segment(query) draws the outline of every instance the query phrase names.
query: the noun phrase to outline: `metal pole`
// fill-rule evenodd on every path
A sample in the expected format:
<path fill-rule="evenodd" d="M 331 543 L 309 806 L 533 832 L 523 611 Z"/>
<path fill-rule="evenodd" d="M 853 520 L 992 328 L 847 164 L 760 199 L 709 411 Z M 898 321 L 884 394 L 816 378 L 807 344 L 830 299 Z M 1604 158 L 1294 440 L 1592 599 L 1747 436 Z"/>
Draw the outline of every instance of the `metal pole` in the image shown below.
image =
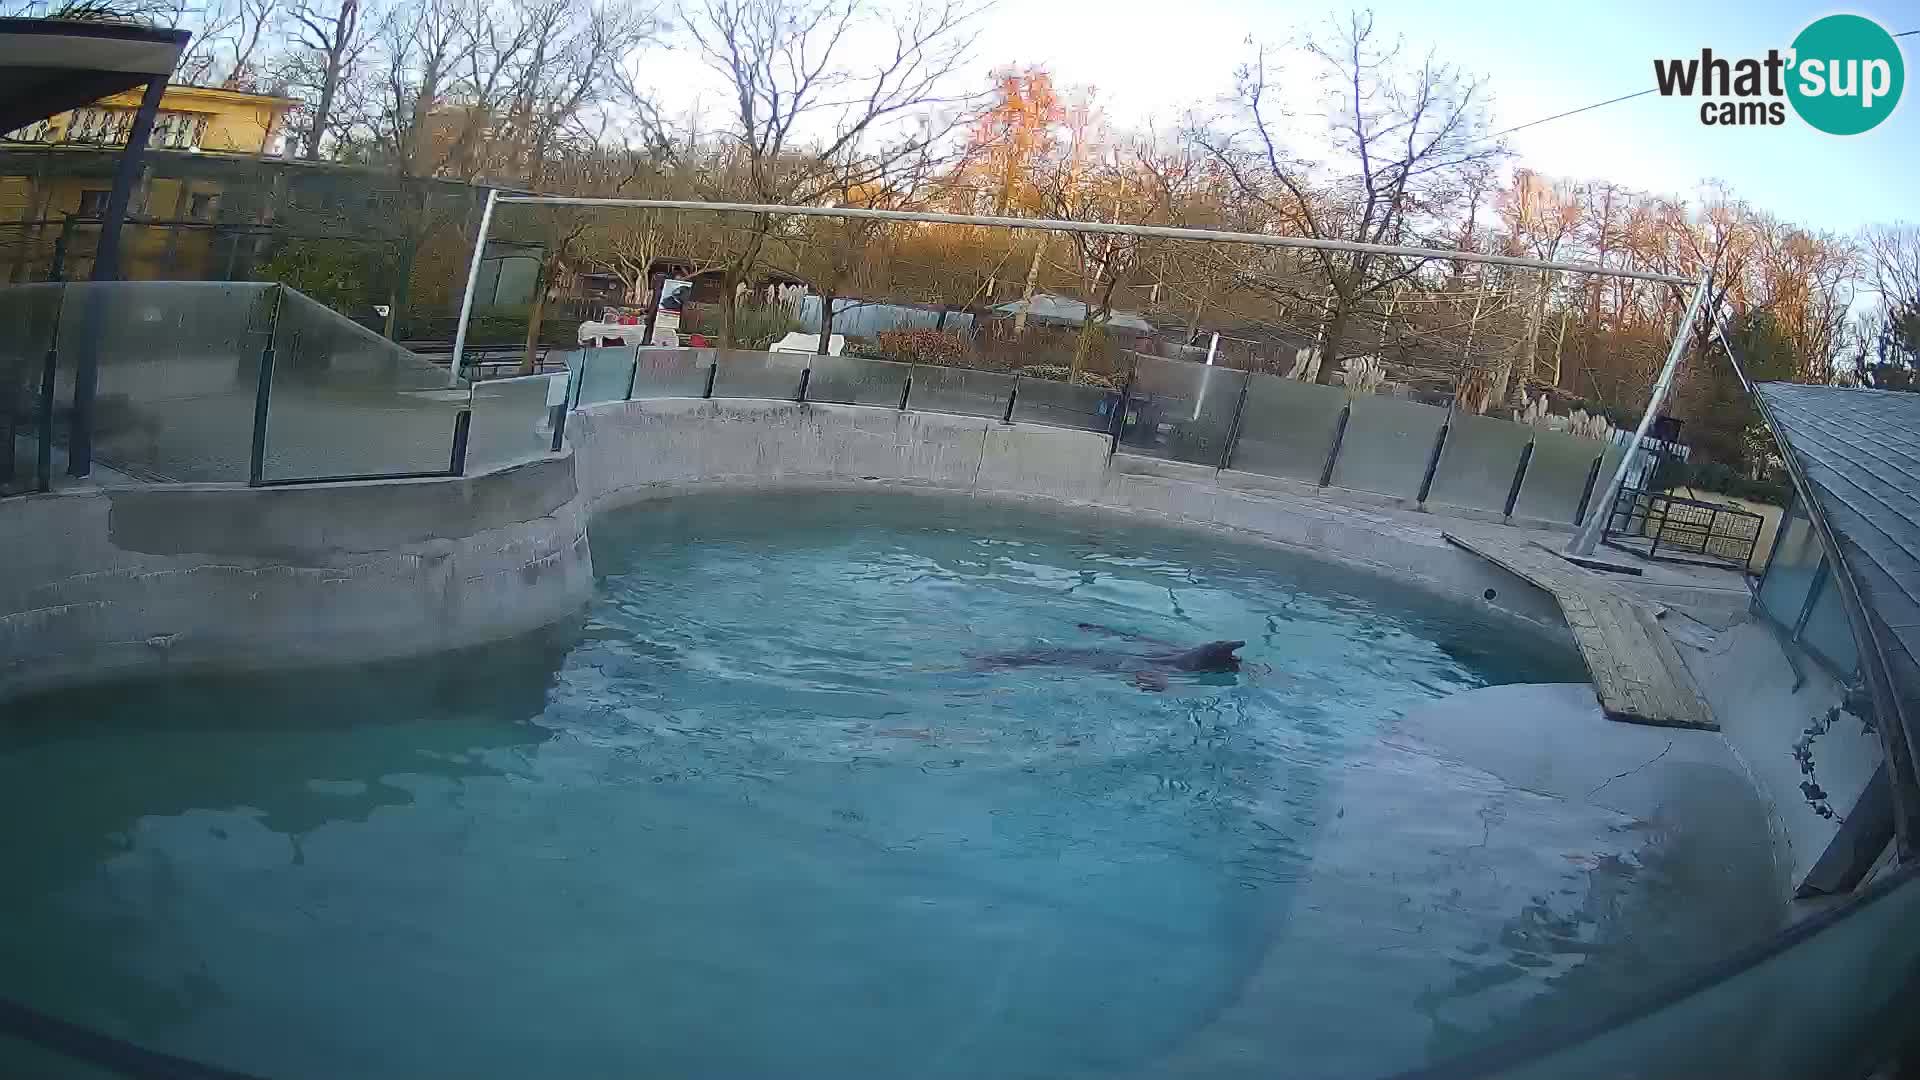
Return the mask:
<path fill-rule="evenodd" d="M 1198 420 L 1203 409 L 1210 384 L 1211 376 L 1211 369 L 1215 364 L 1219 336 L 1218 332 L 1214 332 L 1211 337 L 1205 361 L 1205 365 L 1209 370 L 1204 371 L 1199 393 L 1196 399 L 1192 417 L 1193 422 Z"/>
<path fill-rule="evenodd" d="M 120 279 L 120 234 L 134 182 L 140 171 L 144 154 L 167 82 L 165 75 L 149 80 L 118 163 L 104 218 L 91 278 L 95 283 Z M 93 455 L 95 398 L 98 384 L 99 350 L 108 299 L 90 288 L 83 300 L 81 338 L 77 352 L 68 445 L 68 475 L 76 477 L 90 476 Z"/>
<path fill-rule="evenodd" d="M 1710 269 L 1697 282 L 1663 368 L 1655 384 L 1646 410 L 1636 430 L 1629 440 L 1622 460 L 1608 484 L 1601 498 L 1566 550 L 1573 555 L 1593 555 L 1601 534 L 1612 515 L 1614 505 L 1635 462 L 1636 455 L 1654 419 L 1659 413 L 1676 375 L 1707 292 L 1711 276 Z"/>
<path fill-rule="evenodd" d="M 469 271 L 459 314 L 450 367 L 449 386 L 457 386 L 461 376 L 464 347 L 472 304 L 494 209 L 499 197 L 498 189 L 489 189 L 470 262 Z"/>
<path fill-rule="evenodd" d="M 120 231 L 124 222 L 134 183 L 141 169 L 151 132 L 168 80 L 162 75 L 148 82 L 128 135 L 126 144 L 118 163 L 101 226 L 102 230 L 91 278 L 95 281 L 119 280 Z"/>
<path fill-rule="evenodd" d="M 715 202 L 696 200 L 630 199 L 527 195 L 501 196 L 501 203 L 650 208 L 932 223 L 1238 243 L 1256 246 L 1305 248 L 1522 267 L 1690 285 L 1691 279 L 1665 274 L 1455 250 L 1433 249 L 1279 235 L 1134 224 L 1022 218 L 879 209 Z"/>

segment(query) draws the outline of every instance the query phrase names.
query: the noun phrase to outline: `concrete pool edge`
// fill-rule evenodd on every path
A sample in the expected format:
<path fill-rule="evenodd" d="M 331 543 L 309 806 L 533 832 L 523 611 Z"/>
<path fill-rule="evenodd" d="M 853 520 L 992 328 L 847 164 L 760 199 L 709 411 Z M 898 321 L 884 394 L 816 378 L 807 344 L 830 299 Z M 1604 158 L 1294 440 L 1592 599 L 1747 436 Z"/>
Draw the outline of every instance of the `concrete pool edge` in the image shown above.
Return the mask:
<path fill-rule="evenodd" d="M 1530 530 L 1485 519 L 1412 510 L 1386 500 L 1354 499 L 1297 482 L 1125 454 L 1109 456 L 1109 439 L 1101 433 L 886 408 L 762 400 L 653 399 L 588 406 L 574 413 L 567 432 L 581 456 L 581 488 L 595 514 L 653 500 L 706 492 L 766 490 L 867 491 L 936 494 L 1140 519 L 1289 550 L 1393 580 L 1574 648 L 1556 602 L 1533 585 L 1445 542 L 1443 531 L 1525 536 Z M 1770 634 L 1746 619 L 1747 595 L 1648 582 L 1628 586 L 1644 601 L 1673 610 L 1669 620 L 1697 623 L 1705 639 L 1677 638 L 1680 651 L 1726 730 L 1685 734 L 1684 738 L 1723 743 L 1768 807 L 1783 889 L 1801 878 L 1837 827 L 1803 799 L 1791 749 L 1808 719 L 1839 700 L 1841 688 L 1817 671 L 1796 691 Z M 1820 778 L 1837 800 L 1858 794 L 1878 761 L 1850 730 L 1844 741 L 1836 734 Z M 1545 725 L 1584 717 L 1584 710 L 1537 718 Z M 1584 725 L 1598 739 L 1626 725 Z M 1559 533 L 1537 529 L 1533 534 L 1550 543 Z"/>
<path fill-rule="evenodd" d="M 579 455 L 581 491 L 595 514 L 643 502 L 705 492 L 767 490 L 870 491 L 955 495 L 996 502 L 1101 514 L 1151 517 L 1157 523 L 1285 549 L 1411 585 L 1572 649 L 1572 640 L 1555 603 L 1542 590 L 1444 542 L 1439 525 L 1411 524 L 1389 511 L 1359 507 L 1200 466 L 1108 454 L 1109 440 L 1100 433 L 888 408 L 756 400 L 650 399 L 584 407 L 573 415 L 567 432 Z"/>
<path fill-rule="evenodd" d="M 1572 639 L 1554 601 L 1528 582 L 1444 542 L 1447 530 L 1529 535 L 1513 526 L 1355 500 L 1290 481 L 1109 452 L 1102 433 L 887 408 L 762 400 L 657 399 L 590 405 L 571 414 L 568 451 L 466 477 L 271 488 L 200 484 L 100 488 L 22 497 L 0 519 L 0 540 L 12 554 L 0 584 L 0 698 L 143 675 L 296 668 L 428 654 L 499 640 L 558 621 L 578 611 L 594 590 L 588 534 L 592 517 L 630 504 L 706 491 L 792 490 L 926 493 L 1147 521 L 1288 550 L 1392 580 L 1568 648 Z M 1785 858 L 1798 876 L 1835 830 L 1801 795 L 1791 747 L 1810 718 L 1839 699 L 1838 687 L 1814 672 L 1809 689 L 1792 690 L 1775 643 L 1745 617 L 1744 598 L 1689 597 L 1689 590 L 1647 588 L 1641 595 L 1716 623 L 1717 641 L 1681 645 L 1717 715 L 1743 718 L 1724 732 L 1773 805 Z M 1837 801 L 1856 795 L 1878 762 L 1851 729 L 1822 740 L 1821 782 Z"/>
<path fill-rule="evenodd" d="M 0 543 L 10 552 L 8 573 L 0 578 L 0 699 L 161 673 L 254 671 L 370 661 L 438 652 L 493 641 L 555 622 L 579 609 L 593 589 L 586 504 L 574 481 L 574 456 L 567 452 L 467 476 L 265 488 L 220 484 L 176 484 L 94 488 L 23 497 L 0 517 Z"/>

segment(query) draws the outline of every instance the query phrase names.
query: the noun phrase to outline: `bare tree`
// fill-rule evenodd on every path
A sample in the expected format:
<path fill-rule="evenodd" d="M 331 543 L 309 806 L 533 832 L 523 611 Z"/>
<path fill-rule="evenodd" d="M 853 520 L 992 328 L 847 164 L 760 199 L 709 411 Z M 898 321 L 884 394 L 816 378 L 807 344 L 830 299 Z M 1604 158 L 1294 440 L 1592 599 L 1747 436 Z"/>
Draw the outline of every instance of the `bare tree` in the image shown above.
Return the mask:
<path fill-rule="evenodd" d="M 1499 210 L 1508 230 L 1505 239 L 1508 254 L 1552 261 L 1558 256 L 1581 220 L 1580 194 L 1569 185 L 1551 183 L 1529 169 L 1516 170 L 1511 187 L 1502 194 Z M 1535 378 L 1541 330 L 1553 284 L 1547 270 L 1530 271 L 1532 280 L 1528 295 L 1525 327 L 1519 343 L 1520 356 L 1516 363 L 1510 351 L 1496 368 L 1491 387 L 1491 401 L 1502 404 L 1519 404 L 1522 395 Z"/>
<path fill-rule="evenodd" d="M 362 0 L 297 0 L 290 14 L 296 51 L 294 70 L 302 75 L 312 93 L 303 156 L 308 160 L 319 160 L 323 143 L 337 122 L 333 111 L 343 83 L 353 77 L 355 65 L 371 41 L 363 17 Z"/>
<path fill-rule="evenodd" d="M 1324 165 L 1287 147 L 1281 126 L 1285 112 L 1275 100 L 1274 69 L 1264 49 L 1239 73 L 1237 97 L 1244 129 L 1210 135 L 1207 145 L 1244 197 L 1266 208 L 1272 225 L 1317 238 L 1387 245 L 1417 239 L 1443 221 L 1452 186 L 1505 151 L 1485 139 L 1481 84 L 1429 54 L 1415 63 L 1402 62 L 1400 44 L 1380 41 L 1370 14 L 1351 14 L 1327 35 L 1307 41 L 1305 55 L 1318 69 L 1328 92 L 1325 138 L 1333 160 Z M 1411 275 L 1417 265 L 1378 255 L 1317 250 L 1327 292 L 1319 380 L 1336 381 L 1351 322 L 1371 298 Z"/>
<path fill-rule="evenodd" d="M 697 0 L 685 16 L 686 29 L 705 63 L 728 82 L 732 104 L 725 138 L 737 159 L 728 190 L 717 192 L 765 203 L 811 203 L 885 175 L 896 162 L 928 152 L 956 127 L 962 117 L 938 94 L 963 59 L 973 39 L 966 29 L 974 10 L 951 0 L 884 17 L 868 11 L 861 0 Z M 779 222 L 761 214 L 744 229 L 725 266 L 722 305 L 722 345 L 732 346 L 737 288 L 746 283 Z"/>
<path fill-rule="evenodd" d="M 273 44 L 272 35 L 283 15 L 283 0 L 213 0 L 204 7 L 188 12 L 181 25 L 193 34 L 176 70 L 176 80 L 192 85 L 216 86 L 224 89 L 251 90 L 259 83 L 264 51 Z"/>
<path fill-rule="evenodd" d="M 1875 350 L 1881 364 L 1910 367 L 1920 364 L 1920 226 L 1897 223 L 1872 227 L 1864 231 L 1862 238 L 1869 279 L 1879 298 L 1879 328 L 1875 336 Z"/>

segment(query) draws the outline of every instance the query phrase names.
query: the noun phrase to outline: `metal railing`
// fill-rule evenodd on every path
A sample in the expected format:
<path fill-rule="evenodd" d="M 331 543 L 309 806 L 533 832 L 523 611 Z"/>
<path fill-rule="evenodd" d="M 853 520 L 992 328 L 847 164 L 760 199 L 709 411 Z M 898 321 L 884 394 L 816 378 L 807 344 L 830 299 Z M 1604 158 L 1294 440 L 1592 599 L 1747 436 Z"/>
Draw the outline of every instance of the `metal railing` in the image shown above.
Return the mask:
<path fill-rule="evenodd" d="M 105 282 L 0 286 L 0 495 L 50 491 L 70 477 L 103 476 L 146 482 L 241 482 L 254 486 L 448 476 L 559 449 L 564 409 L 564 374 L 447 387 L 444 369 L 292 289 L 268 282 Z"/>
<path fill-rule="evenodd" d="M 1762 515 L 1711 502 L 1629 487 L 1620 493 L 1606 527 L 1604 542 L 1614 548 L 1655 560 L 1707 565 L 1748 572 L 1764 525 Z"/>
<path fill-rule="evenodd" d="M 1409 400 L 1377 396 L 1349 397 L 1344 388 L 1135 353 L 1122 386 L 1111 388 L 1001 372 L 840 356 L 622 346 L 579 350 L 570 355 L 572 407 L 647 398 L 750 398 L 938 412 L 1096 432 L 1109 438 L 1109 450 L 1377 495 L 1437 511 L 1497 516 L 1518 523 L 1573 527 L 1585 519 L 1594 489 L 1624 453 L 1619 446 L 1492 417 L 1467 415 Z"/>

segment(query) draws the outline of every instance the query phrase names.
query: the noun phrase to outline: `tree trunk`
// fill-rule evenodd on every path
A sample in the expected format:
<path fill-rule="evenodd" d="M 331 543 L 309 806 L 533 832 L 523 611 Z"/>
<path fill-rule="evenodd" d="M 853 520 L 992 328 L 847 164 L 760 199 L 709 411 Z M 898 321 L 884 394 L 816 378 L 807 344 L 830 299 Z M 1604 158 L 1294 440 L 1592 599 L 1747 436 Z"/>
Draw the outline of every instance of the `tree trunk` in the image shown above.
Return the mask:
<path fill-rule="evenodd" d="M 1541 270 L 1537 272 L 1536 289 L 1530 305 L 1520 366 L 1513 387 L 1516 400 L 1531 382 L 1536 381 L 1539 337 L 1543 322 L 1548 295 L 1548 286 L 1546 271 Z"/>
<path fill-rule="evenodd" d="M 942 304 L 939 309 L 936 320 L 935 328 L 937 331 L 943 330 L 950 310 L 947 305 Z"/>
<path fill-rule="evenodd" d="M 318 161 L 320 156 L 320 146 L 326 123 L 329 117 L 338 82 L 338 70 L 334 61 L 330 60 L 323 82 L 318 101 L 315 106 L 304 156 L 308 161 Z"/>
<path fill-rule="evenodd" d="M 835 315 L 834 309 L 835 293 L 829 288 L 823 292 L 821 298 L 821 313 L 818 323 L 818 340 L 815 355 L 829 355 Z"/>
<path fill-rule="evenodd" d="M 533 374 L 536 369 L 536 358 L 543 321 L 548 282 L 552 276 L 549 268 L 549 260 L 543 260 L 536 278 L 524 355 L 519 371 L 522 375 Z"/>
<path fill-rule="evenodd" d="M 1184 346 L 1191 345 L 1197 335 L 1204 304 L 1204 298 L 1196 298 L 1192 313 L 1187 323 L 1185 337 L 1181 344 Z"/>
<path fill-rule="evenodd" d="M 1457 409 L 1470 372 L 1473 368 L 1473 356 L 1472 351 L 1477 331 L 1477 325 L 1483 311 L 1486 292 L 1484 285 L 1476 293 L 1475 305 L 1468 324 L 1468 330 L 1460 366 L 1460 374 L 1456 379 L 1454 396 Z M 1487 402 L 1476 400 L 1467 403 L 1467 411 L 1474 414 L 1484 413 Z M 1503 372 L 1501 379 L 1507 377 Z"/>
<path fill-rule="evenodd" d="M 1319 369 L 1315 381 L 1325 385 L 1336 385 L 1340 379 L 1337 360 L 1347 327 L 1351 320 L 1351 301 L 1335 293 L 1332 297 L 1330 314 L 1326 324 L 1324 339 L 1321 345 Z"/>
<path fill-rule="evenodd" d="M 723 275 L 722 284 L 720 349 L 735 349 L 735 330 L 737 310 L 736 283 L 736 272 L 730 268 Z"/>
<path fill-rule="evenodd" d="M 1076 343 L 1075 351 L 1071 361 L 1069 373 L 1069 382 L 1074 382 L 1085 369 L 1086 361 L 1091 351 L 1093 340 L 1099 326 L 1094 319 L 1090 317 L 1083 321 Z"/>
<path fill-rule="evenodd" d="M 1024 334 L 1032 301 L 1035 291 L 1040 263 L 1048 241 L 1048 235 L 1043 232 L 1036 246 L 1026 277 L 1022 297 L 1022 308 L 1016 315 L 1013 333 L 1017 336 Z"/>
<path fill-rule="evenodd" d="M 1563 366 L 1562 362 L 1564 346 L 1568 328 L 1568 324 L 1571 310 L 1563 310 L 1562 322 L 1556 341 L 1551 378 L 1551 385 L 1559 389 L 1562 385 Z"/>

